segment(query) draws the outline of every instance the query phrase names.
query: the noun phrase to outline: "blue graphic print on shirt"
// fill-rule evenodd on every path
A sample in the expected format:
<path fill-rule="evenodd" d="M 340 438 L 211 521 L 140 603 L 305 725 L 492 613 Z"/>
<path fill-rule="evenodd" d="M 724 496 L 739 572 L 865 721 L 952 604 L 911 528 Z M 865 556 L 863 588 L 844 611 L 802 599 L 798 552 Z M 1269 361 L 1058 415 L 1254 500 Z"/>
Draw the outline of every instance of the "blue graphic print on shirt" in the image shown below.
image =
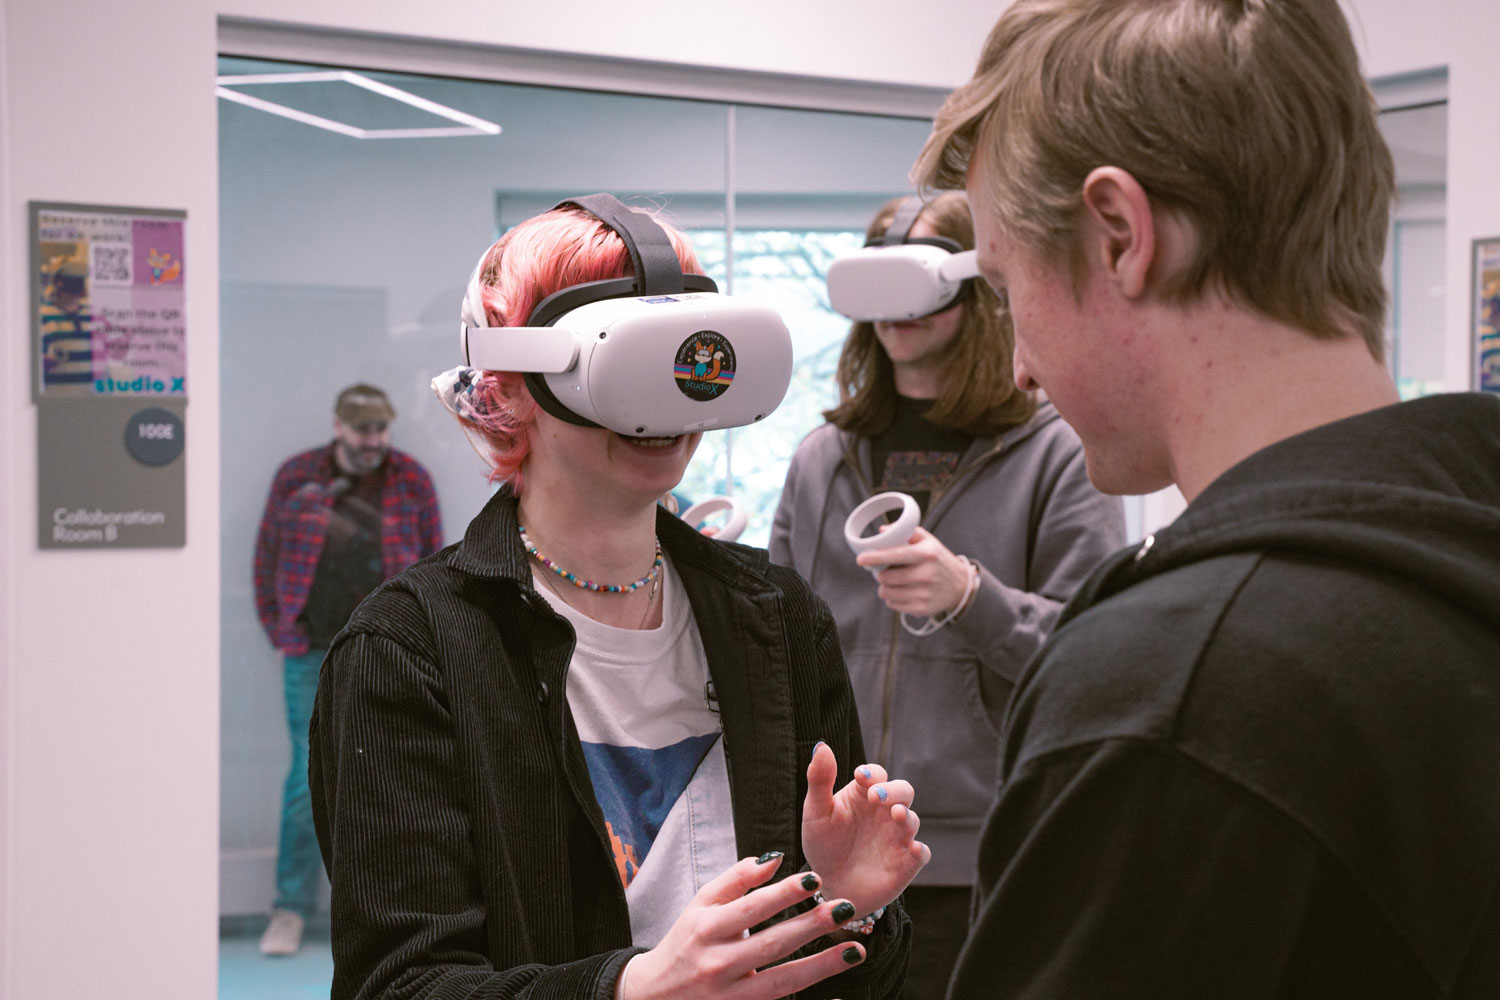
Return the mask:
<path fill-rule="evenodd" d="M 670 811 L 720 734 L 716 732 L 687 738 L 672 745 L 656 749 L 583 742 L 582 747 L 598 802 L 606 821 L 617 868 L 624 886 L 628 886 L 639 870 Z"/>

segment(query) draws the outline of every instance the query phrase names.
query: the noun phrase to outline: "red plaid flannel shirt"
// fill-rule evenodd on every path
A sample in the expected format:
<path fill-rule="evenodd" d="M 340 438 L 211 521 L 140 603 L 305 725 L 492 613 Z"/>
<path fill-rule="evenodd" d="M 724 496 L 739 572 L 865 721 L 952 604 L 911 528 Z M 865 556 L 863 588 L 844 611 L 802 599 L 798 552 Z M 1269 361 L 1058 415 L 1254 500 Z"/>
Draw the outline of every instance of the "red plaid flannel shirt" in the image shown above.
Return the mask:
<path fill-rule="evenodd" d="M 330 523 L 332 505 L 331 484 L 338 475 L 331 444 L 296 454 L 281 465 L 274 479 L 259 528 L 254 559 L 254 587 L 258 616 L 273 645 L 287 655 L 302 655 L 310 649 L 309 639 L 297 620 L 305 606 Z M 381 488 L 383 577 L 388 578 L 442 546 L 441 522 L 436 494 L 428 473 L 410 456 L 391 448 L 384 465 Z"/>

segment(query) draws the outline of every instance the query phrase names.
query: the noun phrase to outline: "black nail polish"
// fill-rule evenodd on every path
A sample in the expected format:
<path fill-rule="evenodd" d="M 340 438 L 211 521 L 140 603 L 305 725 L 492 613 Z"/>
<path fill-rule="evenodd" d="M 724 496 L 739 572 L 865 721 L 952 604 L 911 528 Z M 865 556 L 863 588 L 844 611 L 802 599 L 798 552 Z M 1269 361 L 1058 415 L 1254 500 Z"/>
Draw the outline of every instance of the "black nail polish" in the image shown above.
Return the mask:
<path fill-rule="evenodd" d="M 756 863 L 762 865 L 783 857 L 783 852 L 775 851 L 771 851 L 763 854 L 756 859 Z"/>
<path fill-rule="evenodd" d="M 819 884 L 818 876 L 812 873 L 807 873 L 801 880 L 801 885 L 804 890 L 813 891 L 817 889 Z"/>
<path fill-rule="evenodd" d="M 846 964 L 852 965 L 857 964 L 861 961 L 862 957 L 860 950 L 852 945 L 844 949 L 842 953 L 842 957 Z"/>
<path fill-rule="evenodd" d="M 852 920 L 855 914 L 855 909 L 853 904 L 848 901 L 843 901 L 836 905 L 832 911 L 832 916 L 835 923 L 841 925 Z"/>

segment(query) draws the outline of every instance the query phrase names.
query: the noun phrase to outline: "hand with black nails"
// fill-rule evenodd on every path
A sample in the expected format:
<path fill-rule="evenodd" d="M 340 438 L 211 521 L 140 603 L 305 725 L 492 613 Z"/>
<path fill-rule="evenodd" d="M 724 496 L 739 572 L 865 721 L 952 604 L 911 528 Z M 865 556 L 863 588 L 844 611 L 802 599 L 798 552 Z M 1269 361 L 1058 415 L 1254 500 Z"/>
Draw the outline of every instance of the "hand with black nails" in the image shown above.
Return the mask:
<path fill-rule="evenodd" d="M 840 942 L 811 955 L 776 965 L 803 945 L 831 932 L 841 923 L 834 913 L 847 914 L 851 902 L 836 896 L 803 913 L 752 932 L 757 925 L 809 898 L 822 884 L 817 872 L 803 872 L 767 884 L 781 866 L 781 853 L 743 859 L 701 889 L 656 947 L 631 959 L 617 982 L 615 1000 L 769 1000 L 789 996 L 865 960 L 864 947 L 854 942 Z"/>

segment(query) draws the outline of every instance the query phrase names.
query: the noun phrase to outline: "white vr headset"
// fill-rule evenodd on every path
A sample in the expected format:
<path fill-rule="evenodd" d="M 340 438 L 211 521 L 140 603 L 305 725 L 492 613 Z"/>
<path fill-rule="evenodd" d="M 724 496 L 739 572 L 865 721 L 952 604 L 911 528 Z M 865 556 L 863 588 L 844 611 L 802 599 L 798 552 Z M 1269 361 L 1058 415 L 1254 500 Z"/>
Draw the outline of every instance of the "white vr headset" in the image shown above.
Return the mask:
<path fill-rule="evenodd" d="M 598 194 L 559 202 L 585 209 L 619 235 L 629 251 L 635 276 L 569 286 L 541 300 L 521 327 L 485 327 L 478 265 L 470 280 L 461 312 L 461 348 L 466 364 L 475 368 L 523 373 L 531 395 L 547 413 L 575 425 L 606 428 L 628 436 L 663 436 L 746 425 L 761 420 L 780 404 L 788 388 L 792 367 L 791 335 L 776 309 L 723 296 L 707 276 L 685 274 L 665 231 L 647 216 L 629 209 L 611 195 Z"/>
<path fill-rule="evenodd" d="M 827 281 L 830 303 L 838 313 L 857 321 L 899 321 L 919 318 L 950 308 L 967 295 L 978 272 L 976 250 L 964 251 L 955 241 L 942 237 L 910 237 L 909 233 L 925 204 L 917 197 L 904 199 L 881 239 L 859 250 L 836 259 L 828 269 Z"/>

